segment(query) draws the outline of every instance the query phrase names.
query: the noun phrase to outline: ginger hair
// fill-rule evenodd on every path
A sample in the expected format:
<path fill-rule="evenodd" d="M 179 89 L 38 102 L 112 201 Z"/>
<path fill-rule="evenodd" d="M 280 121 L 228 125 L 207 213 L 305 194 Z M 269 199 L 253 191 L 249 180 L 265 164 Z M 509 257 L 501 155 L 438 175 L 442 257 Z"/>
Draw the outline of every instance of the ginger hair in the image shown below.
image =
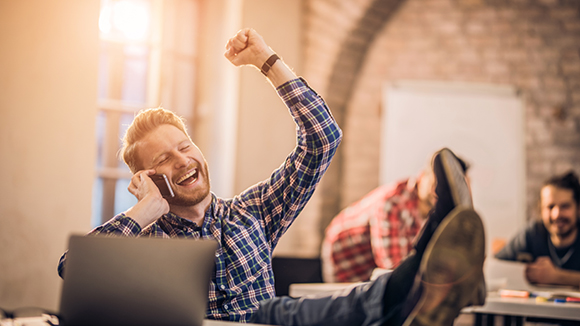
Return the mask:
<path fill-rule="evenodd" d="M 184 120 L 172 111 L 160 107 L 142 110 L 138 113 L 128 128 L 122 140 L 123 144 L 120 150 L 120 155 L 125 163 L 130 169 L 132 173 L 136 173 L 138 171 L 143 169 L 142 163 L 138 160 L 137 146 L 140 141 L 147 135 L 161 125 L 166 124 L 174 126 L 180 130 L 191 140 L 191 137 L 188 135 L 186 126 Z"/>

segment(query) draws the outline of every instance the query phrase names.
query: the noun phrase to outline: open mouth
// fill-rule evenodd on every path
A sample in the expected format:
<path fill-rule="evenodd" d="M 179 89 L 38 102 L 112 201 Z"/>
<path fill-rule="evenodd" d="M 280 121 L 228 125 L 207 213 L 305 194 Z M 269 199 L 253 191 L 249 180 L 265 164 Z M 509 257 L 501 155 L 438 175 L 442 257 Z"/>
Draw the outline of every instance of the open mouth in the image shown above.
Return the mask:
<path fill-rule="evenodd" d="M 180 186 L 186 186 L 192 184 L 197 181 L 198 177 L 198 170 L 199 169 L 195 168 L 188 173 L 177 180 L 176 184 Z"/>
<path fill-rule="evenodd" d="M 556 228 L 561 229 L 565 228 L 569 225 L 571 224 L 568 220 L 562 219 L 557 219 L 553 221 L 552 222 L 552 226 L 553 224 Z"/>

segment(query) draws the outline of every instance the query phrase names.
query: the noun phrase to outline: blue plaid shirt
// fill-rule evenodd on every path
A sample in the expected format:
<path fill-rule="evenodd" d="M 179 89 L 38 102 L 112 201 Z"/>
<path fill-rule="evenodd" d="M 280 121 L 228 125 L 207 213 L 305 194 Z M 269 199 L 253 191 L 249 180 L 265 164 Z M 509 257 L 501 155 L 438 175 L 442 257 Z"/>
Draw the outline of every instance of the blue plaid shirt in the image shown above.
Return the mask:
<path fill-rule="evenodd" d="M 271 174 L 270 178 L 251 187 L 232 199 L 221 199 L 212 194 L 212 201 L 205 214 L 203 225 L 199 226 L 170 212 L 143 230 L 128 216 L 121 213 L 88 234 L 113 234 L 129 236 L 176 237 L 217 240 L 219 245 L 215 255 L 216 268 L 210 284 L 206 318 L 246 322 L 259 305 L 259 301 L 275 297 L 274 278 L 271 263 L 272 253 L 279 240 L 304 207 L 327 168 L 342 138 L 342 133 L 322 98 L 301 79 L 295 79 L 278 87 L 277 92 L 288 107 L 297 125 L 297 146 L 280 167 Z M 58 269 L 62 277 L 66 254 L 61 257 Z"/>

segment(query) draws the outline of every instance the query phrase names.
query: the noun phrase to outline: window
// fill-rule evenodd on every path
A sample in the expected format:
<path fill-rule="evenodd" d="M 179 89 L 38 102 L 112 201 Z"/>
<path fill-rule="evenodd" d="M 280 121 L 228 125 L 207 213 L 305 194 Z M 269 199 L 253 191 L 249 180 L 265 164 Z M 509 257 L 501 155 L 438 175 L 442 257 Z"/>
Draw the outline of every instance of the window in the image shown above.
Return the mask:
<path fill-rule="evenodd" d="M 121 145 L 121 139 L 137 111 L 146 108 L 163 106 L 186 118 L 190 123 L 194 108 L 197 49 L 197 25 L 199 14 L 198 0 L 101 0 L 101 9 L 99 21 L 100 41 L 98 96 L 98 111 L 96 119 L 97 147 L 96 178 L 93 191 L 93 199 L 92 226 L 98 225 L 135 204 L 137 199 L 126 190 L 132 174 L 117 155 Z"/>

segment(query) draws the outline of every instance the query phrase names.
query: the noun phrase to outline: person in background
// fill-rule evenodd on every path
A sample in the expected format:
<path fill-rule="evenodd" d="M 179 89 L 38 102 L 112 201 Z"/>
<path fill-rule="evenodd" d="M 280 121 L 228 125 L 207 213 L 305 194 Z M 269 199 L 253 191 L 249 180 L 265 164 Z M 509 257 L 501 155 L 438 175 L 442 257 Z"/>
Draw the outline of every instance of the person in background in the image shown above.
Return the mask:
<path fill-rule="evenodd" d="M 564 285 L 580 287 L 580 239 L 578 232 L 580 221 L 580 185 L 578 177 L 574 172 L 569 172 L 562 175 L 553 176 L 545 182 L 540 192 L 540 212 L 541 220 L 535 221 L 522 230 L 501 250 L 494 256 L 501 260 L 523 261 L 528 263 L 525 270 L 525 277 L 532 284 Z"/>
<path fill-rule="evenodd" d="M 325 282 L 353 282 L 368 281 L 376 269 L 392 269 L 400 263 L 413 249 L 413 242 L 426 220 L 436 201 L 434 190 L 434 174 L 430 166 L 426 166 L 417 177 L 407 179 L 378 187 L 353 204 L 344 209 L 334 218 L 326 229 L 321 252 L 323 278 Z M 458 157 L 459 164 L 465 174 L 469 167 L 466 162 Z"/>

